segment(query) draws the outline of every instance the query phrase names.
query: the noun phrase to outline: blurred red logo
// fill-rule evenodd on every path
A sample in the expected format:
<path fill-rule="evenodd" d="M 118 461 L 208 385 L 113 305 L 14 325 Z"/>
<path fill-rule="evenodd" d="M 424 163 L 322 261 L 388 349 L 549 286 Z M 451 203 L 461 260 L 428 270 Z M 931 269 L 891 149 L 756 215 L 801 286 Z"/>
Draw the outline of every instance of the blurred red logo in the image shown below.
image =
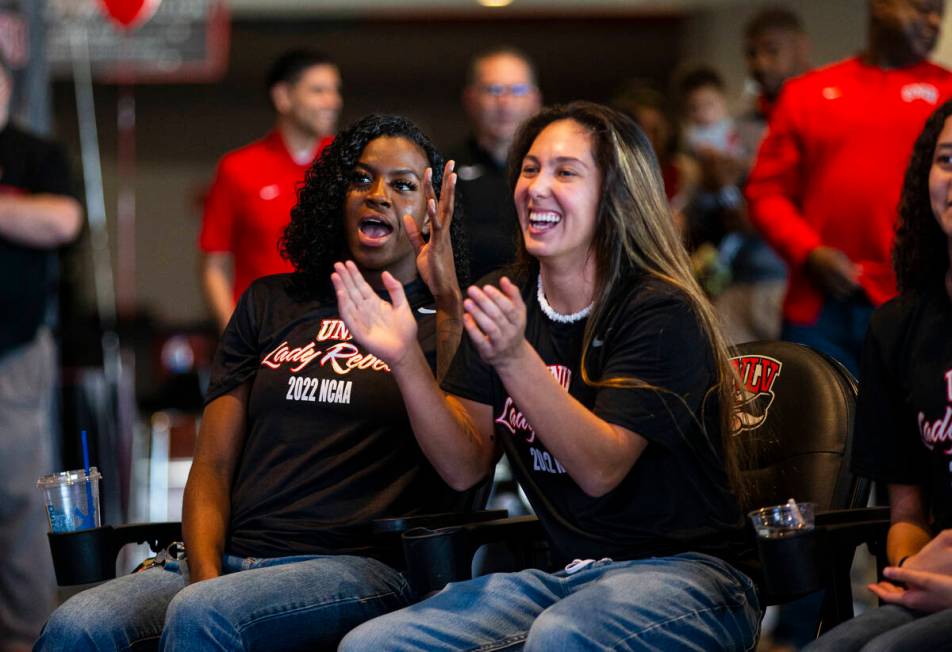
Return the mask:
<path fill-rule="evenodd" d="M 125 29 L 134 29 L 148 21 L 154 14 L 162 0 L 99 0 L 106 13 L 116 24 Z"/>

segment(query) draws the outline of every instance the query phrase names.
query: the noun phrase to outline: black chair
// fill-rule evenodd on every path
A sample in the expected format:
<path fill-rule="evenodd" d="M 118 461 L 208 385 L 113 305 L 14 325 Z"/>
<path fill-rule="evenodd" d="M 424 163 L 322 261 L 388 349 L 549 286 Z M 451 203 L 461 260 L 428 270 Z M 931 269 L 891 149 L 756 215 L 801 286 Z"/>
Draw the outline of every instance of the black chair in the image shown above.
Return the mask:
<path fill-rule="evenodd" d="M 804 536 L 767 542 L 745 570 L 758 581 L 763 605 L 785 603 L 821 589 L 825 590 L 819 632 L 853 616 L 849 572 L 857 545 L 867 543 L 875 550 L 883 547 L 888 523 L 888 508 L 865 508 L 870 486 L 866 480 L 852 476 L 848 464 L 857 390 L 856 381 L 840 363 L 805 346 L 781 342 L 757 342 L 738 346 L 733 359 L 742 383 L 741 410 L 737 417 L 738 436 L 748 438 L 750 453 L 742 468 L 749 489 L 743 504 L 745 511 L 786 502 L 789 498 L 816 504 L 815 530 Z M 411 582 L 421 595 L 440 589 L 445 583 L 469 578 L 470 560 L 476 549 L 487 543 L 504 542 L 513 549 L 523 567 L 547 568 L 548 560 L 541 526 L 534 515 L 451 527 L 440 530 L 428 528 L 405 531 L 403 540 Z M 751 542 L 756 538 L 749 523 Z"/>
<path fill-rule="evenodd" d="M 176 542 L 182 540 L 181 522 L 152 522 L 100 527 L 76 532 L 48 534 L 57 582 L 60 587 L 101 582 L 115 577 L 117 558 L 121 549 L 128 544 L 147 544 L 153 553 L 160 553 Z M 509 513 L 505 510 L 484 510 L 491 487 L 491 478 L 461 496 L 451 508 L 456 511 L 434 514 L 426 514 L 378 520 L 367 526 L 366 535 L 378 557 L 397 568 L 403 568 L 405 557 L 402 550 L 401 535 L 408 530 L 421 527 L 444 528 L 466 523 L 504 519 Z"/>

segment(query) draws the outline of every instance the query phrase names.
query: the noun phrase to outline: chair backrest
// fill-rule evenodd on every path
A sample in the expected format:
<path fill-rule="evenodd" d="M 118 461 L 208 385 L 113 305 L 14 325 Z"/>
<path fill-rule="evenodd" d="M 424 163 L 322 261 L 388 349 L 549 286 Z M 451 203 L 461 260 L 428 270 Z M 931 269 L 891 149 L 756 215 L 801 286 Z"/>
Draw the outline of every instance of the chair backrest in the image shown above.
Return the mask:
<path fill-rule="evenodd" d="M 843 366 L 831 358 L 802 345 L 783 342 L 754 342 L 737 346 L 732 357 L 743 387 L 741 409 L 735 422 L 740 431 L 736 436 L 747 437 L 748 458 L 742 462 L 742 471 L 747 482 L 748 494 L 744 506 L 747 510 L 786 502 L 789 498 L 816 503 L 817 512 L 865 506 L 870 487 L 867 482 L 851 475 L 848 464 L 857 390 L 857 382 Z"/>

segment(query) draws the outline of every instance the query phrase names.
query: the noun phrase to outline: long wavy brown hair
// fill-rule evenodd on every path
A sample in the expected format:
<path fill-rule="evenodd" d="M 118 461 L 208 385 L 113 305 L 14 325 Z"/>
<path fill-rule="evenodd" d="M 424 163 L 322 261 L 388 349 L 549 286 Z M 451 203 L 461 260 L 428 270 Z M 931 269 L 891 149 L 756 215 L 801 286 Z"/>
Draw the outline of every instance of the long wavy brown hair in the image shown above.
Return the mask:
<path fill-rule="evenodd" d="M 640 274 L 646 274 L 678 289 L 687 297 L 709 342 L 716 369 L 716 382 L 710 391 L 716 394 L 723 456 L 729 482 L 739 498 L 746 494 L 739 469 L 744 453 L 739 449 L 743 438 L 732 436 L 732 419 L 736 404 L 736 373 L 729 359 L 729 348 L 713 308 L 695 279 L 687 252 L 676 229 L 665 194 L 660 168 L 648 139 L 632 119 L 603 105 L 580 101 L 544 109 L 521 127 L 510 151 L 509 170 L 510 184 L 514 188 L 520 173 L 523 159 L 538 135 L 547 125 L 560 120 L 572 120 L 588 130 L 593 140 L 593 155 L 603 175 L 601 194 L 592 249 L 596 262 L 595 301 L 584 335 L 581 371 L 583 381 L 594 386 L 640 388 L 667 391 L 636 378 L 591 378 L 586 365 L 586 357 L 594 335 L 631 288 L 630 282 Z M 517 251 L 520 264 L 525 270 L 534 263 L 520 237 Z"/>

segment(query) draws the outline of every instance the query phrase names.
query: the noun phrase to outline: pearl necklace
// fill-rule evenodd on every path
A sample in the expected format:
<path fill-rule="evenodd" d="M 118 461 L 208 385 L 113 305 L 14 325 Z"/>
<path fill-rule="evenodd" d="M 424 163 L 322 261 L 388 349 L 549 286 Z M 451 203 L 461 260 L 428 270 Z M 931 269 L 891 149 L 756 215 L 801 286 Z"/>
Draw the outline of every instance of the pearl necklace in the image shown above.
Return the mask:
<path fill-rule="evenodd" d="M 566 315 L 558 312 L 548 303 L 545 297 L 541 277 L 541 273 L 538 278 L 537 287 L 537 297 L 539 305 L 542 311 L 549 319 L 558 323 L 562 323 L 566 324 L 579 321 L 587 317 L 593 308 L 594 302 L 574 313 Z"/>

